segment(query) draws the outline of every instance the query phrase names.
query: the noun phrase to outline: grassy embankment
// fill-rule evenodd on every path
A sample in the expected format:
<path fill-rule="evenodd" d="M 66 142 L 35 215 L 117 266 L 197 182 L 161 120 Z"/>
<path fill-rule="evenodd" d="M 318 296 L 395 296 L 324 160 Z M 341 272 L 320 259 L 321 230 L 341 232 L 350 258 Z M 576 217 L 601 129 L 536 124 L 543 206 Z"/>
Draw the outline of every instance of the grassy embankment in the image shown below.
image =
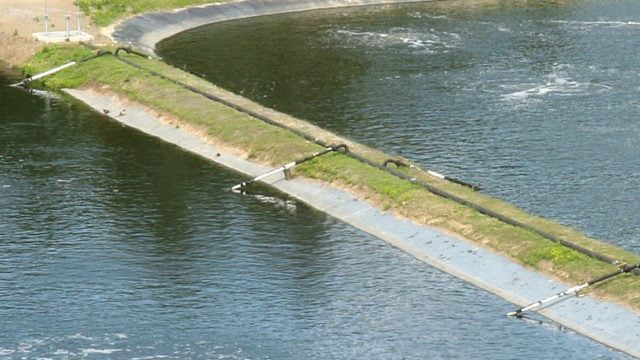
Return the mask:
<path fill-rule="evenodd" d="M 150 11 L 180 8 L 190 6 L 227 1 L 229 0 L 75 0 L 76 5 L 86 14 L 92 17 L 94 23 L 101 26 L 105 26 L 125 17 Z"/>
<path fill-rule="evenodd" d="M 533 233 L 501 222 L 483 215 L 474 210 L 437 196 L 418 186 L 340 154 L 331 154 L 302 165 L 295 170 L 297 174 L 331 183 L 350 190 L 381 207 L 416 221 L 469 240 L 503 254 L 520 263 L 571 284 L 580 283 L 599 275 L 615 270 L 614 266 L 596 260 L 552 242 Z M 44 85 L 53 89 L 83 87 L 109 90 L 163 113 L 171 115 L 178 126 L 197 130 L 217 143 L 236 150 L 253 160 L 272 165 L 280 165 L 318 150 L 318 146 L 280 128 L 268 125 L 261 121 L 195 94 L 169 82 L 132 67 L 108 55 L 66 70 L 45 80 Z M 434 179 L 418 169 L 405 169 L 408 173 L 447 191 L 578 244 L 628 263 L 640 263 L 640 256 L 590 238 L 575 230 L 545 219 L 528 214 L 504 202 L 451 183 Z M 620 302 L 640 312 L 640 276 L 624 275 L 593 290 L 597 295 Z M 33 74 L 91 54 L 85 47 L 47 47 L 24 68 Z M 130 60 L 201 89 L 228 98 L 234 96 L 199 78 L 155 60 L 149 60 L 134 56 L 122 55 Z M 339 140 L 336 136 L 298 120 L 268 110 L 239 97 L 237 101 L 284 123 L 298 127 L 328 142 Z M 355 150 L 381 162 L 389 157 L 381 152 L 358 145 L 351 145 Z"/>

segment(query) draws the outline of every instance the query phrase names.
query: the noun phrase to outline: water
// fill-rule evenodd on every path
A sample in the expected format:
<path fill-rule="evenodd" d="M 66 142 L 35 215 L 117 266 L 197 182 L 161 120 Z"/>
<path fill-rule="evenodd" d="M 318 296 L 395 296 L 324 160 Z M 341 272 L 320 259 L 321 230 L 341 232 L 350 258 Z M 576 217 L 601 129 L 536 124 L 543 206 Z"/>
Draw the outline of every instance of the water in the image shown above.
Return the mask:
<path fill-rule="evenodd" d="M 594 1 L 596 0 L 559 2 L 449 1 L 407 5 L 344 9 L 268 17 L 211 25 L 180 34 L 160 44 L 158 53 L 177 66 L 183 67 L 229 89 L 277 109 L 304 118 L 340 134 L 388 152 L 403 155 L 425 167 L 484 186 L 486 193 L 516 204 L 529 211 L 559 221 L 638 253 L 640 246 L 640 204 L 633 199 L 640 197 L 640 59 L 636 53 L 640 44 L 640 2 L 632 0 Z"/>
<path fill-rule="evenodd" d="M 539 358 L 594 359 L 624 359 L 628 357 L 552 324 L 534 325 L 504 316 L 514 306 L 426 265 L 380 241 L 265 188 L 258 188 L 255 195 L 239 196 L 228 189 L 243 178 L 172 146 L 120 125 L 70 99 L 55 95 L 33 95 L 6 86 L 9 80 L 0 76 L 0 359 L 369 359 L 482 358 L 486 359 Z"/>
<path fill-rule="evenodd" d="M 238 196 L 227 189 L 242 178 L 190 154 L 122 126 L 72 100 L 55 95 L 33 95 L 6 86 L 9 80 L 0 76 L 0 310 L 0 359 L 153 359 L 370 359 L 479 358 L 494 359 L 563 357 L 568 359 L 621 358 L 626 356 L 551 324 L 535 325 L 504 317 L 513 306 L 468 284 L 433 269 L 381 241 L 262 187 L 255 196 Z"/>

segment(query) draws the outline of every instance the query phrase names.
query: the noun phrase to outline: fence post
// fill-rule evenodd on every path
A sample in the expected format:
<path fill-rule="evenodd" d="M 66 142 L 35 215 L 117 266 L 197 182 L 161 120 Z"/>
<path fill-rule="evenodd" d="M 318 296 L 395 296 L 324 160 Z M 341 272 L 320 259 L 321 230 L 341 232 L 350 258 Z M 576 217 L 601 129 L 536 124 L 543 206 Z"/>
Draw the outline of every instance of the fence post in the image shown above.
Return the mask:
<path fill-rule="evenodd" d="M 78 35 L 80 35 L 82 31 L 81 28 L 81 17 L 82 13 L 80 12 L 78 12 L 77 15 L 77 31 Z"/>
<path fill-rule="evenodd" d="M 70 38 L 70 15 L 65 15 L 66 23 L 66 38 L 68 42 Z"/>

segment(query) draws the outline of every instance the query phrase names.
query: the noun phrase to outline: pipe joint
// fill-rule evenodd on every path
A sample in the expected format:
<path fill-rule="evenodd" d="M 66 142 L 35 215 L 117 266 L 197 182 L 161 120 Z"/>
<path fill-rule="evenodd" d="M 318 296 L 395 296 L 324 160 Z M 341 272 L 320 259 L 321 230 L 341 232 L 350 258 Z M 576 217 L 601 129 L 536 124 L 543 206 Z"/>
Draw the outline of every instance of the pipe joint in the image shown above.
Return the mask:
<path fill-rule="evenodd" d="M 337 145 L 332 145 L 328 146 L 330 147 L 332 151 L 338 151 L 339 149 L 343 149 L 344 153 L 350 152 L 349 151 L 349 147 L 345 144 L 339 144 Z"/>
<path fill-rule="evenodd" d="M 388 159 L 383 162 L 383 165 L 386 169 L 390 163 L 391 165 L 391 163 L 396 165 L 396 167 L 408 167 L 409 165 L 404 161 L 400 159 Z"/>

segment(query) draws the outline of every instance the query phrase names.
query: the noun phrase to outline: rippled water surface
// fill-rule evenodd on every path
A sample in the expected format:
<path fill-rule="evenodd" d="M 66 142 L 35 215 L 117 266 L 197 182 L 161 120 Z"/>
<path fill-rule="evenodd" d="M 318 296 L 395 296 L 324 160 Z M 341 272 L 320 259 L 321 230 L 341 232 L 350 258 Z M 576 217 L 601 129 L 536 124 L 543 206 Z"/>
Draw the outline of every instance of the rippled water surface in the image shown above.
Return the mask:
<path fill-rule="evenodd" d="M 207 26 L 175 36 L 159 45 L 160 53 L 171 62 L 266 105 L 303 118 L 364 143 L 415 160 L 424 167 L 482 185 L 489 194 L 505 199 L 533 212 L 557 220 L 640 253 L 640 202 L 640 143 L 640 2 L 634 0 L 588 1 L 443 1 L 408 5 L 344 9 L 251 19 Z"/>
<path fill-rule="evenodd" d="M 552 324 L 533 324 L 505 317 L 514 306 L 422 263 L 384 243 L 265 188 L 258 188 L 255 195 L 238 196 L 227 189 L 244 178 L 171 146 L 121 126 L 75 102 L 59 96 L 29 94 L 6 86 L 9 80 L 0 76 L 0 359 L 386 359 L 623 359 L 628 357 Z M 427 84 L 447 80 L 443 72 L 472 71 L 474 62 L 495 43 L 478 34 L 473 42 L 468 38 L 482 28 L 536 27 L 541 9 L 481 8 L 469 11 L 418 6 L 305 15 L 300 22 L 290 17 L 263 20 L 293 30 L 315 19 L 320 40 L 291 41 L 289 55 L 272 58 L 283 51 L 262 54 L 248 45 L 237 61 L 250 60 L 274 71 L 290 86 L 309 81 L 291 92 L 304 98 L 313 92 L 300 92 L 327 82 L 334 90 L 323 90 L 325 98 L 352 100 L 343 106 L 309 99 L 297 106 L 326 106 L 322 113 L 336 130 L 389 149 L 420 149 L 414 157 L 491 185 L 492 191 L 518 194 L 513 188 L 501 188 L 501 176 L 477 172 L 491 155 L 509 164 L 507 148 L 528 155 L 527 137 L 533 134 L 503 129 L 521 115 L 531 123 L 532 113 L 548 111 L 546 102 L 573 104 L 577 95 L 588 102 L 620 90 L 608 80 L 585 82 L 582 73 L 559 63 L 548 69 L 569 74 L 518 81 L 475 82 L 452 78 L 449 87 L 406 89 L 401 82 L 434 76 Z M 317 48 L 318 72 L 327 58 L 352 67 L 353 73 L 337 66 L 332 75 L 321 80 L 295 78 L 307 72 L 285 64 L 306 53 L 297 47 L 304 42 Z M 613 146 L 606 134 L 630 140 L 618 142 L 620 149 L 633 149 L 633 122 L 622 132 L 614 116 L 599 124 L 592 116 L 581 123 L 594 140 L 603 139 L 601 151 Z M 431 69 L 416 61 L 414 70 L 399 70 L 376 65 L 376 53 L 387 48 L 390 35 L 397 56 L 444 57 Z M 636 31 L 628 25 L 577 25 L 547 21 L 545 27 L 574 28 L 586 37 L 593 31 Z M 484 133 L 483 139 L 457 137 L 459 153 L 436 157 L 433 142 L 445 146 L 457 132 Z M 405 121 L 418 108 L 427 122 L 397 127 L 381 142 L 392 115 L 405 114 Z M 505 116 L 491 117 L 449 116 L 454 106 L 483 109 L 489 114 L 504 108 Z M 379 84 L 393 106 L 357 96 L 351 87 L 376 89 Z M 582 188 L 601 178 L 593 174 L 577 185 L 566 186 L 579 199 L 592 203 L 593 197 L 579 196 Z M 561 127 L 563 119 L 542 117 L 529 128 Z M 549 132 L 537 135 L 542 144 L 552 135 L 559 137 L 558 150 L 576 138 Z M 625 156 L 631 153 L 606 151 L 594 160 L 614 157 L 632 169 Z M 467 86 L 496 100 L 460 98 Z M 492 169 L 514 178 L 529 179 L 506 165 Z M 499 65 L 499 45 L 494 60 L 486 64 L 486 76 L 500 78 L 491 67 Z M 207 58 L 222 67 L 223 50 L 211 50 Z M 241 85 L 256 96 L 273 85 Z M 455 71 L 446 58 L 454 54 L 466 54 Z M 405 105 L 404 101 L 422 102 L 432 98 L 434 108 Z M 588 167 L 571 154 L 565 154 L 577 171 Z M 609 72 L 633 76 L 635 69 L 612 67 Z M 397 24 L 372 26 L 378 17 L 390 21 L 398 15 Z M 620 201 L 628 215 L 625 221 L 634 220 L 633 205 Z M 522 158 L 521 167 L 545 163 L 533 159 Z M 389 117 L 371 114 L 366 109 L 385 109 Z M 413 29 L 408 20 L 435 25 Z M 361 117 L 341 122 L 336 120 L 361 111 Z M 496 133 L 512 135 L 499 141 L 489 139 Z M 578 206 L 571 214 L 578 220 L 585 215 Z M 634 177 L 619 175 L 624 184 L 634 184 Z M 545 83 L 568 90 L 547 92 Z M 611 100 L 611 110 L 630 97 Z M 560 16 L 565 10 L 548 9 L 549 16 Z M 514 13 L 534 20 L 510 20 Z M 239 84 L 258 84 L 245 79 L 238 77 Z M 237 32 L 254 28 L 240 23 Z M 520 200 L 536 195 L 527 189 Z M 545 212 L 554 207 L 541 201 Z M 277 93 L 265 91 L 268 99 Z M 478 161 L 463 161 L 465 155 Z"/>
<path fill-rule="evenodd" d="M 448 275 L 435 270 L 384 243 L 262 187 L 254 195 L 238 196 L 227 189 L 241 180 L 239 176 L 171 146 L 121 126 L 75 102 L 59 96 L 29 94 L 6 86 L 8 80 L 0 78 L 0 359 L 155 359 L 372 359 L 479 358 L 494 359 L 562 357 L 572 359 L 621 358 L 625 356 L 575 334 L 549 325 L 533 325 L 504 317 L 513 306 Z"/>

